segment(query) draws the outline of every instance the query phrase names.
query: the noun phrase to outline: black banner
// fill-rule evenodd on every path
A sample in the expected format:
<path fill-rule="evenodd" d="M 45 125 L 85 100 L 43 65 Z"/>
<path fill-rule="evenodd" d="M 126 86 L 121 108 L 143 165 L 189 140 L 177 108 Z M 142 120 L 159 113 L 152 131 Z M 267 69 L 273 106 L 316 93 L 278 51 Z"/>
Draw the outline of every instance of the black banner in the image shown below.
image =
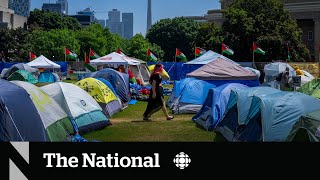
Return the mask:
<path fill-rule="evenodd" d="M 283 168 L 289 168 L 293 171 L 297 170 L 297 172 L 310 165 L 310 160 L 317 157 L 319 150 L 319 144 L 313 143 L 306 144 L 284 143 L 219 143 L 155 143 L 29 143 L 29 165 L 10 143 L 0 143 L 1 152 L 0 161 L 2 169 L 1 179 L 9 179 L 9 158 L 14 162 L 19 170 L 25 175 L 26 179 L 50 179 L 59 180 L 72 178 L 73 179 L 105 179 L 113 177 L 120 178 L 139 178 L 182 177 L 186 178 L 189 177 L 214 176 L 222 173 L 226 176 L 249 172 L 266 172 L 272 169 L 276 172 L 284 171 Z M 315 158 L 313 162 L 317 162 Z M 310 166 L 307 170 L 311 170 Z"/>

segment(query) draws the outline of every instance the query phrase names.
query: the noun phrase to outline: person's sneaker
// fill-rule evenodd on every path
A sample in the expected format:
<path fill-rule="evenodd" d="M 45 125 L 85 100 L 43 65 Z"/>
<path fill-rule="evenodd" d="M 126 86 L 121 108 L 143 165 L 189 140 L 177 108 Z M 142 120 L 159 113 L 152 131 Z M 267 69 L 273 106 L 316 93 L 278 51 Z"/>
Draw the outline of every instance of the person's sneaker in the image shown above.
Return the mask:
<path fill-rule="evenodd" d="M 174 118 L 174 116 L 170 116 L 166 119 L 169 120 L 175 119 Z"/>
<path fill-rule="evenodd" d="M 146 121 L 151 121 L 151 119 L 146 117 L 143 117 L 143 120 Z"/>

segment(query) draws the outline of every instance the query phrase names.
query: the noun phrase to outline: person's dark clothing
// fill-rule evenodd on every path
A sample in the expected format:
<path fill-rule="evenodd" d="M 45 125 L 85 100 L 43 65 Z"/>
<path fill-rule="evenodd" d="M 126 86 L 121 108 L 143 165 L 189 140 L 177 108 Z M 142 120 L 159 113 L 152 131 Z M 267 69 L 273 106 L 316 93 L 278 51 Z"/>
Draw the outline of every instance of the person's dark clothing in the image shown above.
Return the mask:
<path fill-rule="evenodd" d="M 162 79 L 161 75 L 157 74 L 152 74 L 150 78 L 150 83 L 151 85 L 154 79 L 156 82 L 156 98 L 154 99 L 152 98 L 153 92 L 152 88 L 150 91 L 150 95 L 149 96 L 147 108 L 143 116 L 147 118 L 150 118 L 152 114 L 160 110 L 163 106 L 164 98 L 163 87 L 161 86 L 160 85 L 162 81 Z"/>

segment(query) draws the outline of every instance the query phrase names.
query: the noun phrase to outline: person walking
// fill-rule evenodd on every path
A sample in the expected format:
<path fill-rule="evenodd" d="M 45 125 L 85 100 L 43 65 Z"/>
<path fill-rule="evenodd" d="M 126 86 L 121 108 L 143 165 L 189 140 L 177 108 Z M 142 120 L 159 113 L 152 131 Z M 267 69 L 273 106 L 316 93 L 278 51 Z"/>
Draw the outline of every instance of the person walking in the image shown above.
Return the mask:
<path fill-rule="evenodd" d="M 151 89 L 148 101 L 148 104 L 146 109 L 143 115 L 143 120 L 148 121 L 152 120 L 150 119 L 151 115 L 160 110 L 161 108 L 164 113 L 166 117 L 167 120 L 171 120 L 175 117 L 169 115 L 166 108 L 166 103 L 165 105 L 162 83 L 162 78 L 161 76 L 163 72 L 163 65 L 159 63 L 155 65 L 153 72 L 150 77 L 150 84 L 152 84 L 152 89 Z"/>

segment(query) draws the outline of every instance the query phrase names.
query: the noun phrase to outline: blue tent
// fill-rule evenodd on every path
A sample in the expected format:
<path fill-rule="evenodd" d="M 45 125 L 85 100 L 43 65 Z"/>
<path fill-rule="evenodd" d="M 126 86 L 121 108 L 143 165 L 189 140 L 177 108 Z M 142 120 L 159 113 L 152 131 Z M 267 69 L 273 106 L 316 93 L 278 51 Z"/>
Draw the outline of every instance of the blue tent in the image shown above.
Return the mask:
<path fill-rule="evenodd" d="M 29 96 L 29 94 L 22 88 L 14 84 L 4 80 L 0 80 L 0 141 L 6 141 L 4 142 L 13 141 L 32 141 L 39 142 L 48 141 L 48 137 L 40 116 L 37 110 Z"/>
<path fill-rule="evenodd" d="M 54 73 L 48 72 L 41 72 L 38 78 L 38 81 L 41 83 L 51 83 L 56 82 L 56 77 L 52 74 Z"/>
<path fill-rule="evenodd" d="M 89 76 L 95 78 L 102 78 L 110 82 L 114 89 L 115 89 L 116 93 L 120 98 L 123 103 L 126 103 L 130 101 L 129 81 L 129 75 L 122 73 L 119 72 L 113 69 L 107 68 L 93 73 Z"/>
<path fill-rule="evenodd" d="M 301 116 L 312 112 L 320 109 L 320 100 L 310 96 L 297 92 L 292 92 L 278 98 L 274 98 L 271 100 L 267 97 L 261 97 L 261 113 L 262 133 L 261 131 L 262 137 L 262 141 L 273 141 L 271 142 L 280 141 L 287 141 L 289 134 L 292 129 L 294 124 L 298 121 Z"/>
<path fill-rule="evenodd" d="M 233 141 L 234 139 L 234 135 L 237 131 L 238 130 L 240 125 L 246 124 L 249 120 L 247 120 L 247 117 L 250 109 L 255 109 L 258 104 L 256 103 L 252 103 L 254 95 L 256 94 L 260 96 L 266 96 L 270 94 L 271 94 L 282 92 L 276 89 L 267 87 L 255 87 L 251 88 L 246 88 L 237 90 L 235 89 L 231 91 L 229 99 L 226 110 L 222 119 L 220 123 L 216 126 L 216 131 L 220 132 L 228 141 Z"/>
<path fill-rule="evenodd" d="M 213 130 L 221 120 L 223 116 L 226 109 L 227 104 L 229 100 L 231 90 L 237 90 L 245 88 L 247 88 L 247 86 L 240 84 L 236 83 L 232 83 L 230 84 L 226 84 L 209 90 L 207 97 L 201 109 L 192 119 L 195 122 L 207 130 Z"/>
<path fill-rule="evenodd" d="M 191 78 L 187 78 L 175 83 L 175 85 L 169 104 L 168 104 L 170 108 L 172 108 L 173 113 L 177 114 L 184 113 L 197 113 L 200 109 L 202 105 L 205 100 L 205 98 L 204 94 L 208 93 L 209 89 L 216 87 L 215 85 L 208 83 L 204 81 Z"/>

